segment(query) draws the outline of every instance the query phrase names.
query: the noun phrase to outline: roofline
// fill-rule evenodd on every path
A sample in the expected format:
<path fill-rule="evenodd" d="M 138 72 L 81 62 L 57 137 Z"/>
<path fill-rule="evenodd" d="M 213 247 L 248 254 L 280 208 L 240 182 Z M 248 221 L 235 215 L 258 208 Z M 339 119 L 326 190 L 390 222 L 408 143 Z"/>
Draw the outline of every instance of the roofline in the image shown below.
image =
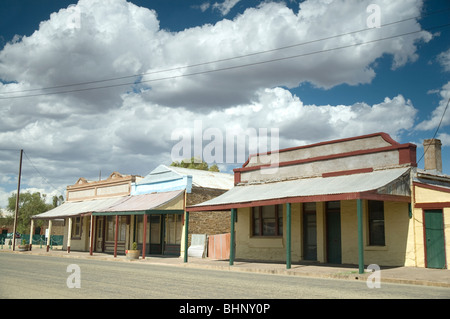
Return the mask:
<path fill-rule="evenodd" d="M 241 167 L 245 167 L 249 162 L 251 158 L 256 156 L 263 155 L 268 155 L 274 152 L 275 153 L 285 152 L 295 150 L 313 147 L 325 145 L 330 144 L 338 143 L 355 140 L 373 137 L 376 136 L 381 136 L 384 140 L 392 145 L 400 145 L 399 143 L 390 137 L 390 135 L 384 132 L 376 132 L 378 133 L 373 133 L 359 136 L 340 139 L 325 141 L 306 145 L 287 148 L 274 151 L 263 152 L 259 153 L 250 154 L 248 160 Z"/>
<path fill-rule="evenodd" d="M 396 142 L 396 144 L 394 145 L 377 148 L 360 150 L 342 153 L 326 155 L 297 160 L 275 163 L 263 164 L 254 166 L 237 168 L 232 170 L 236 173 L 244 172 L 263 169 L 267 168 L 280 167 L 307 163 L 346 157 L 376 153 L 397 150 L 401 152 L 399 155 L 399 165 L 404 164 L 409 164 L 415 167 L 417 166 L 416 160 L 409 154 L 409 150 L 416 150 L 417 146 L 411 143 L 400 144 Z M 291 148 L 294 149 L 305 148 L 320 145 L 318 144 L 311 145 L 295 148 Z M 286 151 L 286 149 L 278 151 L 280 152 Z M 323 142 L 322 144 L 326 144 L 329 142 Z M 246 163 L 250 160 L 250 156 L 249 159 Z M 413 154 L 415 155 L 415 151 Z"/>
<path fill-rule="evenodd" d="M 338 194 L 316 195 L 291 197 L 253 201 L 246 202 L 201 206 L 194 206 L 186 207 L 186 211 L 190 212 L 213 211 L 221 211 L 233 209 L 249 207 L 273 205 L 289 203 L 323 202 L 327 201 L 350 200 L 362 199 L 400 202 L 411 203 L 411 196 L 394 195 L 384 194 L 379 194 L 375 191 L 367 191 L 365 192 L 357 192 Z"/>
<path fill-rule="evenodd" d="M 415 186 L 427 189 L 443 192 L 448 193 L 450 193 L 450 188 L 440 185 L 429 184 L 421 182 L 413 181 L 413 186 Z"/>

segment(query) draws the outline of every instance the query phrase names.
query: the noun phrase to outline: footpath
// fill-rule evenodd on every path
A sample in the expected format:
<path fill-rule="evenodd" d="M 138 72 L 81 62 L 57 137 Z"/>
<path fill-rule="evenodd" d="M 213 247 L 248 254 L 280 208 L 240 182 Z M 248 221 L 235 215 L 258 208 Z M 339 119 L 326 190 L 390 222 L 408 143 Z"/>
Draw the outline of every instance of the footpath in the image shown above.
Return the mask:
<path fill-rule="evenodd" d="M 144 259 L 132 260 L 123 255 L 119 255 L 115 258 L 112 254 L 98 253 L 96 252 L 91 255 L 87 252 L 71 251 L 69 254 L 66 250 L 56 249 L 46 251 L 46 249 L 38 246 L 33 246 L 32 251 L 13 251 L 6 246 L 0 249 L 0 258 L 2 253 L 9 253 L 46 256 L 50 257 L 79 258 L 95 260 L 105 260 L 115 262 L 129 262 L 146 264 L 163 265 L 177 267 L 184 267 L 210 269 L 226 271 L 252 272 L 265 274 L 295 276 L 302 276 L 343 280 L 359 280 L 363 281 L 372 280 L 376 275 L 380 280 L 381 284 L 386 283 L 409 284 L 450 288 L 450 270 L 446 269 L 434 269 L 414 267 L 382 267 L 377 274 L 366 268 L 365 274 L 359 274 L 358 265 L 336 265 L 316 263 L 312 262 L 294 263 L 293 262 L 290 269 L 286 269 L 286 264 L 278 262 L 261 262 L 250 260 L 235 260 L 231 267 L 228 260 L 218 260 L 206 258 L 189 257 L 186 264 L 183 258 L 178 257 L 156 256 L 152 255 L 148 256 Z"/>

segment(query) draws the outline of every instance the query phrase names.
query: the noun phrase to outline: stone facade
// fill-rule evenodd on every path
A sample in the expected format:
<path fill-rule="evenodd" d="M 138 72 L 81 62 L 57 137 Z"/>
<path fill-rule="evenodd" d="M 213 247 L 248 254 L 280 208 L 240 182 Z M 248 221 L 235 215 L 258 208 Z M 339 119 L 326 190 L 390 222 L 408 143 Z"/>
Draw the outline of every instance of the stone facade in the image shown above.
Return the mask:
<path fill-rule="evenodd" d="M 191 234 L 203 234 L 212 235 L 228 233 L 230 232 L 230 211 L 213 211 L 209 212 L 191 212 L 189 218 L 189 245 L 190 243 Z M 194 205 L 216 197 L 224 193 L 226 190 L 213 189 L 197 187 L 193 186 L 192 193 L 187 194 L 187 206 Z"/>

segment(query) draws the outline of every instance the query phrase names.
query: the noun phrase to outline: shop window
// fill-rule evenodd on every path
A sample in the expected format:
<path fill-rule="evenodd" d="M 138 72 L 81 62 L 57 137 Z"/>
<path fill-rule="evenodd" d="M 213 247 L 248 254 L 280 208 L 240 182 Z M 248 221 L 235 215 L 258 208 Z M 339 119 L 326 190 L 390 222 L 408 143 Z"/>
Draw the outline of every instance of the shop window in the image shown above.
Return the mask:
<path fill-rule="evenodd" d="M 385 246 L 385 230 L 384 207 L 384 201 L 376 201 L 368 200 L 368 210 L 369 232 L 369 245 L 374 246 Z"/>
<path fill-rule="evenodd" d="M 166 233 L 167 243 L 170 244 L 180 244 L 181 242 L 182 226 L 182 216 L 178 214 L 170 214 L 166 215 Z"/>
<path fill-rule="evenodd" d="M 73 239 L 77 239 L 81 238 L 82 228 L 82 218 L 80 217 L 76 217 L 72 219 L 72 237 Z"/>
<path fill-rule="evenodd" d="M 106 222 L 106 241 L 115 241 L 115 224 L 116 216 L 108 216 Z M 125 241 L 126 237 L 126 233 L 127 217 L 125 216 L 120 216 L 119 219 L 117 240 L 120 241 Z"/>
<path fill-rule="evenodd" d="M 252 236 L 283 236 L 283 207 L 280 203 L 279 205 L 261 206 L 257 207 L 253 207 L 252 216 L 252 221 L 253 229 Z"/>

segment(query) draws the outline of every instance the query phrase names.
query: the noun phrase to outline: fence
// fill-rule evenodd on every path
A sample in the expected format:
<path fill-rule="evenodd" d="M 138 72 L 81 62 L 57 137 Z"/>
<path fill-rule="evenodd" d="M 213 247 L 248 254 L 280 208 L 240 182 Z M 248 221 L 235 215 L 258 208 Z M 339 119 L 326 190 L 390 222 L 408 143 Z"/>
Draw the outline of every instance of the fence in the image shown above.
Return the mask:
<path fill-rule="evenodd" d="M 2 250 L 6 246 L 12 245 L 12 233 L 7 234 L 0 234 L 0 246 Z M 64 235 L 50 235 L 50 247 L 57 246 L 63 246 L 63 241 Z M 44 235 L 32 235 L 32 245 L 47 245 L 47 240 Z M 25 244 L 29 244 L 30 238 L 30 234 L 17 234 L 16 237 L 16 245 L 21 244 L 23 240 L 25 240 Z"/>
<path fill-rule="evenodd" d="M 212 235 L 208 236 L 208 258 L 215 259 L 229 259 L 230 253 L 230 237 L 231 237 L 230 233 L 225 233 L 227 234 Z"/>

